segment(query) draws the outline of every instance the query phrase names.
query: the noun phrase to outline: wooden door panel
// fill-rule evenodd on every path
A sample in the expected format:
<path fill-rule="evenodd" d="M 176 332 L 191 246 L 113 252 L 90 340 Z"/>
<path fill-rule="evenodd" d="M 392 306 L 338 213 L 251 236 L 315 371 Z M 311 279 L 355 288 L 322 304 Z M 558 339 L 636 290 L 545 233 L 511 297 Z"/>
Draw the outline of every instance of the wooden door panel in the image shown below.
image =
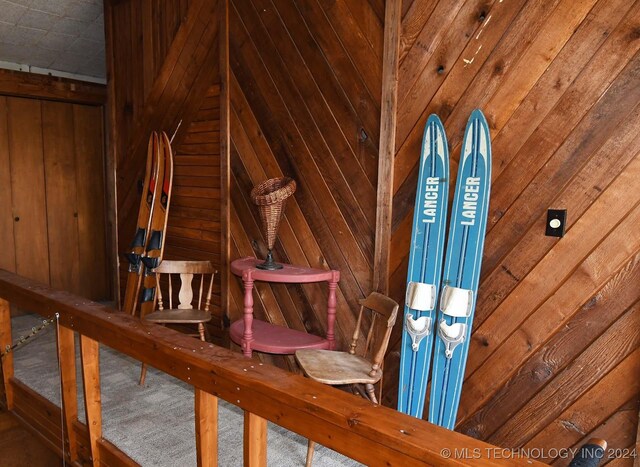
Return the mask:
<path fill-rule="evenodd" d="M 80 287 L 83 295 L 95 300 L 109 297 L 108 260 L 106 252 L 105 190 L 103 155 L 103 116 L 101 107 L 81 105 L 73 106 L 77 197 L 77 219 L 80 262 Z"/>
<path fill-rule="evenodd" d="M 50 269 L 50 284 L 54 287 L 82 294 L 80 287 L 78 237 L 76 174 L 74 143 L 74 128 L 73 105 L 61 102 L 42 101 L 42 124 L 44 167 L 46 187 L 48 238 Z"/>
<path fill-rule="evenodd" d="M 94 299 L 110 299 L 110 288 L 106 242 L 103 115 L 102 107 L 0 95 L 0 267 L 63 289 Z"/>
<path fill-rule="evenodd" d="M 11 208 L 12 204 L 11 181 L 9 146 L 8 117 L 7 99 L 0 95 L 0 243 L 1 247 L 0 252 L 0 268 L 8 270 L 12 272 L 16 272 L 14 237 L 14 221 Z"/>
<path fill-rule="evenodd" d="M 8 110 L 9 148 L 12 202 L 13 206 L 15 250 L 16 260 L 16 272 L 20 275 L 47 283 L 49 282 L 49 266 L 44 172 L 42 130 L 41 104 L 38 100 L 19 98 L 7 98 Z"/>

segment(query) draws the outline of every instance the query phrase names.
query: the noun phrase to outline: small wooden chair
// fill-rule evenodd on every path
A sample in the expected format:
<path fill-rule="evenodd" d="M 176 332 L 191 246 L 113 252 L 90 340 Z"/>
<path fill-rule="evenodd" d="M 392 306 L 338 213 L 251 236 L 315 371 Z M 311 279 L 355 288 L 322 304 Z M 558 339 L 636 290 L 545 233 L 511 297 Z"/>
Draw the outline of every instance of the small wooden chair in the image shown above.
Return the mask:
<path fill-rule="evenodd" d="M 157 284 L 157 310 L 141 318 L 145 321 L 163 325 L 170 324 L 190 324 L 197 325 L 198 333 L 190 334 L 199 337 L 202 341 L 206 341 L 207 333 L 205 324 L 211 320 L 210 306 L 213 284 L 216 271 L 211 262 L 207 261 L 179 261 L 165 260 L 155 269 Z M 177 295 L 178 305 L 174 308 L 174 284 L 177 275 L 180 279 L 180 287 Z M 140 380 L 140 385 L 144 384 L 146 369 L 143 364 Z M 198 287 L 197 300 L 194 300 L 194 285 Z M 164 296 L 160 287 L 167 286 L 167 292 Z M 168 300 L 168 309 L 164 308 Z"/>
<path fill-rule="evenodd" d="M 305 349 L 296 351 L 295 356 L 298 363 L 306 376 L 319 382 L 331 385 L 365 385 L 366 394 L 360 389 L 360 394 L 370 399 L 373 403 L 378 404 L 374 389 L 374 384 L 381 380 L 383 362 L 393 327 L 395 323 L 399 306 L 395 301 L 384 295 L 374 292 L 366 298 L 359 301 L 361 306 L 351 344 L 348 352 L 342 352 L 325 350 Z M 371 322 L 363 348 L 356 354 L 356 350 L 365 307 L 371 311 Z M 306 465 L 310 467 L 315 445 L 313 441 L 309 440 Z"/>

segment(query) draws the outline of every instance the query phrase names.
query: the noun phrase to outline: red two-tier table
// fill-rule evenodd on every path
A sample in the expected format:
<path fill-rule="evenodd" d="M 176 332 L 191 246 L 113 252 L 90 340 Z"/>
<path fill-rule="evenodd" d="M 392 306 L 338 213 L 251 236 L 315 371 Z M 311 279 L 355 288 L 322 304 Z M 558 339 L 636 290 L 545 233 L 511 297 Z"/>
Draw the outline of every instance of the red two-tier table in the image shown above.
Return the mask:
<path fill-rule="evenodd" d="M 340 271 L 315 269 L 284 264 L 282 269 L 270 271 L 259 269 L 255 266 L 263 261 L 251 257 L 247 257 L 231 262 L 231 269 L 232 273 L 242 278 L 244 286 L 244 308 L 243 319 L 235 321 L 230 328 L 230 336 L 233 341 L 241 346 L 245 356 L 251 357 L 253 350 L 277 354 L 292 354 L 299 349 L 328 349 L 333 350 L 335 345 L 335 336 L 334 332 L 336 308 L 336 290 L 340 275 Z M 254 281 L 261 281 L 277 283 L 299 283 L 328 282 L 327 331 L 326 338 L 284 327 L 270 324 L 253 318 L 253 289 Z"/>

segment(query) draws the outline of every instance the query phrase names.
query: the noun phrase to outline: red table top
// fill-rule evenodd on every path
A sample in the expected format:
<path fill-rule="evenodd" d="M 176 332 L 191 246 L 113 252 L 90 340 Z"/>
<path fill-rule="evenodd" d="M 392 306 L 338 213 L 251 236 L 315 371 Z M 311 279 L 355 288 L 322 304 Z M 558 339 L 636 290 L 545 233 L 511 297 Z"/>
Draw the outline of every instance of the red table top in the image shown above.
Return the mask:
<path fill-rule="evenodd" d="M 253 280 L 284 283 L 307 283 L 325 281 L 331 282 L 332 281 L 337 282 L 340 277 L 339 271 L 333 270 L 325 270 L 291 265 L 283 263 L 278 263 L 283 265 L 282 269 L 270 271 L 259 269 L 255 266 L 265 261 L 250 257 L 247 257 L 235 260 L 231 263 L 231 270 L 233 274 L 240 276 L 245 280 L 249 279 Z"/>

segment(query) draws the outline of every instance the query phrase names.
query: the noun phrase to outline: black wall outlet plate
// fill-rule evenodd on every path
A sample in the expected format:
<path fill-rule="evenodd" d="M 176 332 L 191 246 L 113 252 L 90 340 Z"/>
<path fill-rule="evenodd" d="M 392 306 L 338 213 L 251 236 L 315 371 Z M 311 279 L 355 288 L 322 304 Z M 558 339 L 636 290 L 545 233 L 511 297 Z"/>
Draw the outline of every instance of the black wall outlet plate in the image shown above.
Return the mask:
<path fill-rule="evenodd" d="M 564 236 L 565 232 L 567 209 L 550 209 L 548 210 L 545 236 L 559 237 L 560 238 Z"/>

